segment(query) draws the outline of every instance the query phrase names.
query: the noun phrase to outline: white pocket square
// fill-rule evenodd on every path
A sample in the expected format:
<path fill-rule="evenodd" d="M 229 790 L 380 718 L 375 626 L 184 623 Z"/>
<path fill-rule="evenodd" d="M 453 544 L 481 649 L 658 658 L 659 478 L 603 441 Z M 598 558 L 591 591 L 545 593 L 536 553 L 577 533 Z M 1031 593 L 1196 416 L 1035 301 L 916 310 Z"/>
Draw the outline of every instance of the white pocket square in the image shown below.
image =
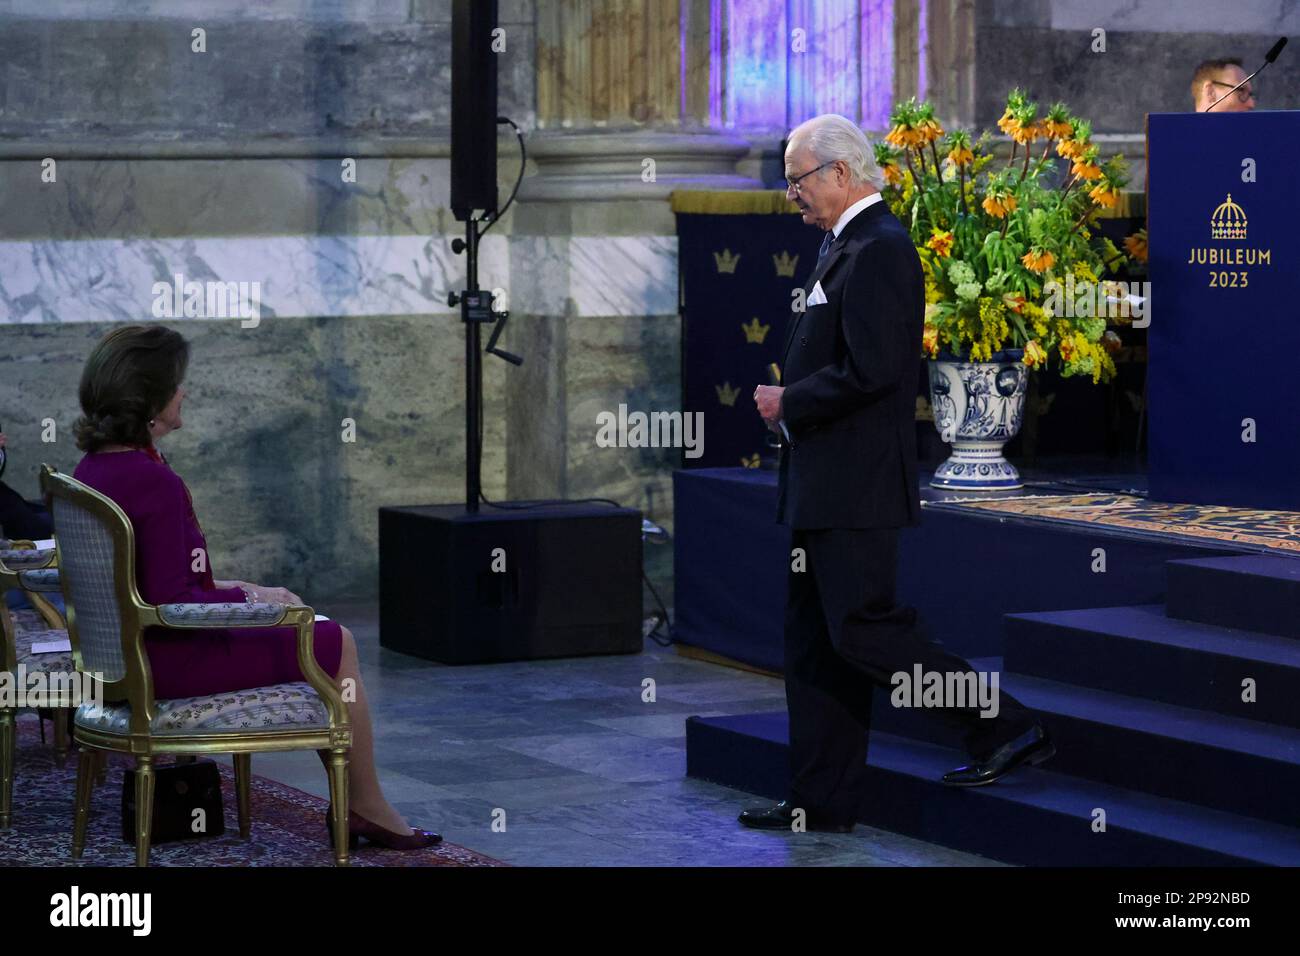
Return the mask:
<path fill-rule="evenodd" d="M 807 306 L 824 304 L 828 301 L 820 282 L 819 280 L 814 286 L 806 301 Z"/>

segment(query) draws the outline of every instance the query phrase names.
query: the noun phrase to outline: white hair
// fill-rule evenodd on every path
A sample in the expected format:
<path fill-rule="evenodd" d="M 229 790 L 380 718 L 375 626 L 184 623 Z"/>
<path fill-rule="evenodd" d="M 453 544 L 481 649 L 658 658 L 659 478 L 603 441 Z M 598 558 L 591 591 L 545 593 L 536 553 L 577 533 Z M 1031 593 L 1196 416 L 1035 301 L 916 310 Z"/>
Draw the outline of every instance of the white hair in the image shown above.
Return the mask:
<path fill-rule="evenodd" d="M 805 144 L 818 164 L 833 162 L 837 160 L 846 162 L 851 182 L 869 185 L 877 189 L 883 189 L 885 177 L 876 162 L 871 145 L 862 129 L 844 116 L 832 113 L 817 116 L 804 122 L 791 131 L 787 142 L 792 148 Z"/>

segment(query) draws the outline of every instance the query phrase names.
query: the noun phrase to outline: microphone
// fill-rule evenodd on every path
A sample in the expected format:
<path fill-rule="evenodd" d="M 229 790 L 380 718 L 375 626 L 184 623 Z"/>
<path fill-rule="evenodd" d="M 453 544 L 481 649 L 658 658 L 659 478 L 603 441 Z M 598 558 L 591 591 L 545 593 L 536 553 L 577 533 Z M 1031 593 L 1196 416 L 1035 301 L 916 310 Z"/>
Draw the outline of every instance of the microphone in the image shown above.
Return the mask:
<path fill-rule="evenodd" d="M 1234 94 L 1238 89 L 1257 75 L 1268 65 L 1274 62 L 1289 40 L 1284 36 L 1278 39 L 1265 56 L 1265 61 L 1260 68 L 1239 83 L 1222 96 L 1215 100 L 1204 112 L 1208 112 L 1229 96 Z"/>

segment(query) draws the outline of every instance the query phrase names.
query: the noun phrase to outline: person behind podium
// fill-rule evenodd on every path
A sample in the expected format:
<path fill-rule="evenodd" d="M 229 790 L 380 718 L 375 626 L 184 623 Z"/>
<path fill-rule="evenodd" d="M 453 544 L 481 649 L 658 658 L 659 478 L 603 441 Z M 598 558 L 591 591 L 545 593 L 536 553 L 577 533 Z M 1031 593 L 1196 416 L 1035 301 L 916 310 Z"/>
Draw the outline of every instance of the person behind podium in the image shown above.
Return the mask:
<path fill-rule="evenodd" d="M 793 129 L 785 153 L 787 197 L 801 209 L 804 222 L 825 231 L 819 259 L 806 288 L 806 311 L 792 315 L 779 386 L 759 386 L 754 399 L 767 426 L 786 435 L 780 453 L 777 520 L 792 527 L 792 548 L 803 550 L 807 570 L 797 569 L 792 549 L 785 619 L 785 681 L 789 721 L 790 780 L 787 798 L 774 806 L 746 809 L 738 818 L 744 826 L 789 830 L 801 808 L 806 829 L 850 831 L 864 805 L 867 749 L 873 688 L 893 688 L 895 674 L 973 675 L 972 665 L 924 637 L 914 608 L 898 605 L 895 595 L 900 528 L 919 523 L 919 489 L 914 412 L 923 323 L 923 279 L 920 261 L 907 230 L 882 201 L 883 178 L 864 133 L 845 117 L 827 113 Z M 996 710 L 946 700 L 927 712 L 959 729 L 975 762 L 944 775 L 946 785 L 973 786 L 992 783 L 1026 762 L 1041 763 L 1056 752 L 1046 732 L 1018 701 L 1002 692 Z"/>
<path fill-rule="evenodd" d="M 301 598 L 284 588 L 213 579 L 209 559 L 196 571 L 192 555 L 209 552 L 187 488 L 154 443 L 182 425 L 181 408 L 187 393 L 182 383 L 188 363 L 189 345 L 179 333 L 165 327 L 128 325 L 111 330 L 92 350 L 81 377 L 79 396 L 84 415 L 75 424 L 77 446 L 85 453 L 72 476 L 115 502 L 129 518 L 135 535 L 137 583 L 141 597 L 150 604 L 235 602 L 301 604 Z M 297 635 L 294 627 L 194 629 L 184 632 L 147 630 L 144 642 L 158 699 L 214 695 L 305 680 L 297 661 Z M 408 850 L 434 845 L 442 840 L 437 834 L 411 828 L 381 792 L 374 761 L 372 723 L 360 673 L 356 645 L 350 630 L 329 619 L 314 623 L 314 653 L 323 670 L 355 691 L 349 709 L 354 738 L 348 765 L 350 834 L 391 849 Z"/>
<path fill-rule="evenodd" d="M 1205 60 L 1195 70 L 1191 85 L 1191 91 L 1195 112 L 1206 112 L 1218 99 L 1223 98 L 1214 108 L 1214 112 L 1253 111 L 1256 104 L 1252 84 L 1247 82 L 1234 92 L 1225 96 L 1248 76 L 1239 58 Z"/>

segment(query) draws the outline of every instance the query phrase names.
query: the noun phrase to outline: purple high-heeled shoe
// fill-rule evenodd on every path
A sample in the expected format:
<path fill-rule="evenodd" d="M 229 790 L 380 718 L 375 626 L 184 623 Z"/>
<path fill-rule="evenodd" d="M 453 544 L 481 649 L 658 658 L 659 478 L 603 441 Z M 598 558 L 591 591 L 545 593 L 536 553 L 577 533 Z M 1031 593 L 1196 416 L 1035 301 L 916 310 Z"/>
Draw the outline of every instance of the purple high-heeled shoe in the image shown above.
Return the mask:
<path fill-rule="evenodd" d="M 360 837 L 364 837 L 371 843 L 387 849 L 406 851 L 434 846 L 443 841 L 439 834 L 414 827 L 412 833 L 404 835 L 389 831 L 362 817 L 350 810 L 348 814 L 349 842 L 349 850 L 356 850 Z M 325 823 L 331 847 L 335 846 L 332 823 L 332 804 L 325 814 Z"/>

